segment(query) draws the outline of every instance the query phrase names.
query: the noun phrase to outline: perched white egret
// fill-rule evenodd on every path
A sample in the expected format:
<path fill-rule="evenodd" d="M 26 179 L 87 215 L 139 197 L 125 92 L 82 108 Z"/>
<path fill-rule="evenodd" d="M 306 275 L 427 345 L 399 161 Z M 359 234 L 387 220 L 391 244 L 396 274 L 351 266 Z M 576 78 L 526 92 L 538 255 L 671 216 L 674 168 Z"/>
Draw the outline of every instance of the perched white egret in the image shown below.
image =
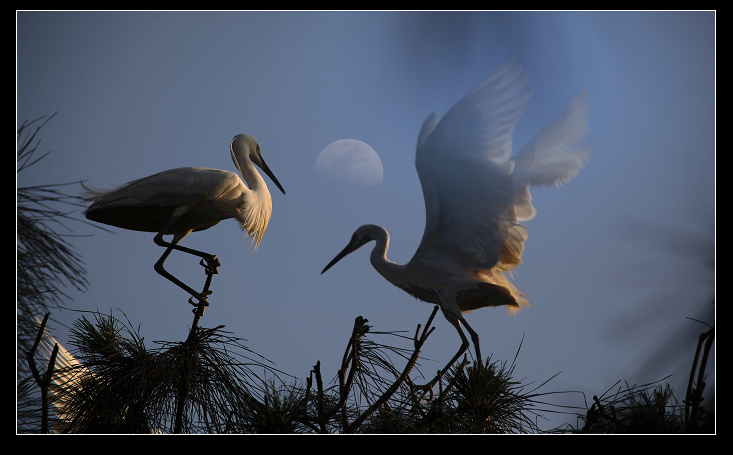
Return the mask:
<path fill-rule="evenodd" d="M 245 185 L 236 173 L 222 170 L 194 167 L 185 167 L 165 171 L 130 182 L 116 189 L 105 191 L 88 189 L 87 197 L 92 203 L 85 212 L 85 216 L 91 220 L 125 229 L 157 233 L 154 239 L 155 243 L 167 248 L 154 267 L 157 272 L 188 292 L 202 304 L 206 305 L 206 297 L 210 292 L 207 287 L 203 293 L 195 291 L 165 270 L 163 265 L 173 249 L 201 257 L 209 278 L 219 264 L 215 255 L 180 246 L 178 243 L 192 232 L 207 229 L 226 219 L 234 218 L 252 239 L 255 251 L 271 219 L 272 201 L 266 184 L 253 165 L 259 166 L 285 195 L 284 190 L 261 156 L 260 148 L 255 138 L 247 134 L 240 134 L 231 139 L 230 149 L 232 160 L 247 184 Z M 173 234 L 172 242 L 163 241 L 163 235 Z"/>
<path fill-rule="evenodd" d="M 513 312 L 528 304 L 526 297 L 507 278 L 520 262 L 528 229 L 518 222 L 530 219 L 536 214 L 529 191 L 531 185 L 560 185 L 575 176 L 590 156 L 590 150 L 578 144 L 587 131 L 587 95 L 582 90 L 569 106 L 512 159 L 512 132 L 531 95 L 523 91 L 528 79 L 520 76 L 521 68 L 508 63 L 480 83 L 451 108 L 441 120 L 433 113 L 425 120 L 418 137 L 415 163 L 423 190 L 426 210 L 426 225 L 420 245 L 410 261 L 403 265 L 388 261 L 389 234 L 383 227 L 369 224 L 358 228 L 345 248 L 324 268 L 323 273 L 344 257 L 371 241 L 377 242 L 370 255 L 371 264 L 388 281 L 418 299 L 439 305 L 445 317 L 457 329 L 462 341 L 461 349 L 441 372 L 445 372 L 468 348 L 469 343 L 460 326 L 465 326 L 472 338 L 478 362 L 482 361 L 478 334 L 468 324 L 461 313 L 485 307 L 506 305 Z"/>

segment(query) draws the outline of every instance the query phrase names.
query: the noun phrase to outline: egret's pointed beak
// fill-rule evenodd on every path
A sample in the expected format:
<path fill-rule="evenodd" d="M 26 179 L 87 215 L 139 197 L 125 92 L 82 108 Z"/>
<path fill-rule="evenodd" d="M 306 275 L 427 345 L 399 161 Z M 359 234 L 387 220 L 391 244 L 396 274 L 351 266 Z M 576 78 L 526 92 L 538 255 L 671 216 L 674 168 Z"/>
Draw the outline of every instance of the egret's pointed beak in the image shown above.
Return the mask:
<path fill-rule="evenodd" d="M 355 251 L 368 242 L 368 239 L 359 239 L 355 234 L 349 243 L 322 271 L 321 274 L 325 273 L 325 272 L 343 258 L 349 254 Z"/>
<path fill-rule="evenodd" d="M 260 156 L 259 158 L 261 162 L 261 168 L 270 178 L 281 191 L 284 194 L 286 194 L 285 191 L 265 162 L 263 158 Z"/>

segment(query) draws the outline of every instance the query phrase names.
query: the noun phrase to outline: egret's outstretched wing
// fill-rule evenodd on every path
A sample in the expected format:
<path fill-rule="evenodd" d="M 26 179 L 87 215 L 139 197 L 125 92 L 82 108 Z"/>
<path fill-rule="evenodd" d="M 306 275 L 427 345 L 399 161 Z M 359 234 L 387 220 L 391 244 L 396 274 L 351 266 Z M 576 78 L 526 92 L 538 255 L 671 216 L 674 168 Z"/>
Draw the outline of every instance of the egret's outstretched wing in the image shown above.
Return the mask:
<path fill-rule="evenodd" d="M 515 164 L 512 179 L 515 196 L 515 209 L 518 220 L 529 220 L 537 213 L 531 203 L 531 197 L 529 193 L 529 186 L 538 185 L 551 185 L 560 186 L 577 175 L 582 166 L 587 162 L 590 156 L 590 149 L 579 143 L 588 133 L 587 110 L 587 94 L 584 89 L 575 98 L 566 109 L 544 128 L 519 152 L 513 160 Z"/>
<path fill-rule="evenodd" d="M 453 107 L 447 113 L 439 122 L 435 114 L 431 114 L 426 120 L 419 134 L 416 157 L 416 166 L 422 186 L 426 205 L 426 226 L 423 238 L 414 259 L 440 256 L 444 260 L 456 260 L 467 269 L 485 269 L 493 267 L 504 254 L 502 249 L 508 236 L 521 242 L 505 253 L 509 256 L 520 256 L 526 232 L 521 228 L 516 228 L 511 180 L 512 164 L 510 159 L 514 126 L 526 108 L 530 94 L 523 91 L 527 81 L 527 77 L 520 77 L 521 69 L 509 63 L 480 83 Z"/>

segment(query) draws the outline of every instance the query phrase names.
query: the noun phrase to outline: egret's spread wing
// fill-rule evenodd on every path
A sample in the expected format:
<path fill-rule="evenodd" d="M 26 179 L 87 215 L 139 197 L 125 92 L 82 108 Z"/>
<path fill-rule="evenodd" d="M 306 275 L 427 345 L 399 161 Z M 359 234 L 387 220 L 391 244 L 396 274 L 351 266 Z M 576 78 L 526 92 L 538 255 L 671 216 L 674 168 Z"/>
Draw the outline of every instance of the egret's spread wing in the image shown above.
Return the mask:
<path fill-rule="evenodd" d="M 521 220 L 531 219 L 535 214 L 535 210 L 531 203 L 531 197 L 529 193 L 529 185 L 552 185 L 559 186 L 573 178 L 590 157 L 590 149 L 579 143 L 588 133 L 587 112 L 587 92 L 581 91 L 564 111 L 534 137 L 514 158 L 515 164 L 512 179 L 515 195 L 515 206 L 517 217 Z"/>
<path fill-rule="evenodd" d="M 496 164 L 507 163 L 512 151 L 512 133 L 519 118 L 525 110 L 531 93 L 522 91 L 527 83 L 527 77 L 520 77 L 521 67 L 515 67 L 510 62 L 482 81 L 453 106 L 439 122 L 437 116 L 433 113 L 426 119 L 419 135 L 416 160 L 420 161 L 428 158 L 453 159 L 460 157 L 489 159 Z"/>
<path fill-rule="evenodd" d="M 522 227 L 516 227 L 511 180 L 512 163 L 510 159 L 513 129 L 526 107 L 530 94 L 522 91 L 526 84 L 526 78 L 520 78 L 521 69 L 509 63 L 480 83 L 453 107 L 439 122 L 434 113 L 426 119 L 418 138 L 416 165 L 422 186 L 426 205 L 426 226 L 423 238 L 415 257 L 422 258 L 434 255 L 449 256 L 470 269 L 492 268 L 504 255 L 509 260 L 519 260 L 526 233 Z M 506 252 L 502 250 L 508 237 L 513 241 Z"/>

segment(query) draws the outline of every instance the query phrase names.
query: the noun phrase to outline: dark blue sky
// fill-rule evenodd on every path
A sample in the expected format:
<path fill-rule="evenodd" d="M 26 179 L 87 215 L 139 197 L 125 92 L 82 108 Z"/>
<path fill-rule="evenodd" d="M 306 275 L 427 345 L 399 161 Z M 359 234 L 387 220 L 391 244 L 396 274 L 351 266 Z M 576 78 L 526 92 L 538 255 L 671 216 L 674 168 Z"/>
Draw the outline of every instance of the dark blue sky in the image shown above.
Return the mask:
<path fill-rule="evenodd" d="M 530 297 L 531 308 L 511 317 L 501 308 L 475 311 L 466 317 L 481 336 L 483 353 L 511 361 L 524 335 L 515 374 L 537 384 L 561 371 L 546 390 L 582 390 L 589 396 L 601 393 L 619 379 L 638 384 L 668 374 L 651 368 L 664 352 L 685 360 L 675 377 L 679 399 L 694 349 L 692 342 L 667 343 L 703 329 L 685 318 L 710 314 L 714 295 L 715 99 L 715 14 L 711 12 L 493 12 L 465 13 L 319 12 L 18 12 L 17 17 L 17 122 L 59 112 L 42 131 L 42 149 L 54 152 L 18 179 L 19 186 L 80 181 L 104 188 L 170 168 L 196 166 L 233 170 L 228 144 L 236 133 L 252 133 L 287 195 L 272 190 L 274 208 L 270 226 L 255 256 L 233 220 L 187 238 L 185 245 L 217 254 L 222 264 L 203 324 L 210 327 L 222 324 L 281 369 L 303 379 L 319 359 L 326 377 L 335 375 L 355 317 L 362 314 L 378 331 L 414 330 L 433 309 L 389 284 L 371 268 L 366 250 L 351 255 L 323 276 L 319 273 L 362 223 L 379 223 L 391 232 L 390 259 L 401 264 L 412 257 L 424 229 L 424 205 L 414 162 L 416 138 L 424 118 L 434 110 L 440 117 L 478 82 L 513 57 L 524 67 L 533 96 L 514 133 L 517 151 L 585 87 L 589 94 L 592 159 L 575 180 L 560 189 L 533 189 L 537 217 L 526 223 L 529 233 L 523 264 L 515 272 L 515 285 Z M 186 294 L 156 274 L 152 266 L 162 252 L 149 234 L 114 229 L 114 234 L 79 225 L 76 232 L 94 235 L 73 239 L 88 269 L 89 292 L 72 294 L 74 308 L 123 311 L 148 340 L 181 340 L 192 321 Z M 329 143 L 346 137 L 365 141 L 380 155 L 385 174 L 381 185 L 366 186 L 325 178 L 314 169 L 317 156 Z M 441 318 L 426 350 L 427 371 L 438 370 L 460 345 L 454 329 Z M 168 261 L 169 270 L 190 284 L 204 280 L 196 260 L 175 254 Z M 60 318 L 70 321 L 77 315 L 65 311 Z M 63 344 L 67 334 L 55 333 Z"/>

